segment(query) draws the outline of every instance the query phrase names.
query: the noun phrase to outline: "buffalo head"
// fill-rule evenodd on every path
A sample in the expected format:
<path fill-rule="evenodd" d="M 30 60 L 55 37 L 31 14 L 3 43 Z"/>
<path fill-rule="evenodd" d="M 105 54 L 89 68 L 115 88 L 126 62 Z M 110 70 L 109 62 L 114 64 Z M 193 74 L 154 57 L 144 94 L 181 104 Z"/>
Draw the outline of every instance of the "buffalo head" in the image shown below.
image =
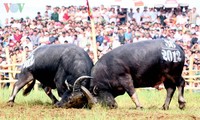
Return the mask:
<path fill-rule="evenodd" d="M 89 90 L 84 86 L 80 84 L 85 80 L 88 80 L 93 78 L 89 76 L 82 76 L 77 79 L 72 87 L 72 92 L 70 96 L 69 95 L 68 100 L 65 101 L 64 106 L 67 108 L 81 108 L 85 106 L 86 105 L 88 105 L 89 108 L 92 108 L 93 105 L 99 103 L 103 106 L 111 108 L 117 108 L 118 105 L 117 104 L 115 100 L 113 95 L 111 93 L 104 91 L 98 90 L 97 86 L 89 88 Z"/>
<path fill-rule="evenodd" d="M 73 86 L 71 86 L 65 82 L 66 86 L 68 87 L 70 86 L 72 91 L 70 93 L 66 93 L 62 96 L 64 97 L 68 99 L 65 99 L 56 104 L 57 107 L 74 108 L 81 108 L 85 106 L 85 104 L 86 106 L 87 104 L 90 109 L 95 103 L 95 98 L 93 96 L 86 87 L 81 84 L 84 80 L 88 80 L 92 78 L 93 77 L 87 76 L 82 76 L 80 77 L 75 81 Z M 64 96 L 69 96 L 67 97 Z"/>

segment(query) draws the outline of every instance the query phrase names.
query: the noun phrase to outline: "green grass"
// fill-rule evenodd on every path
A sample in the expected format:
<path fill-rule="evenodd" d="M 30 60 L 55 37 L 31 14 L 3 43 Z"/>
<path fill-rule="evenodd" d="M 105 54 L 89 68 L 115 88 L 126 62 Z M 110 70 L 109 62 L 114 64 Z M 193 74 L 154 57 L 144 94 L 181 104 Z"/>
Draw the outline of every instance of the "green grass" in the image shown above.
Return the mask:
<path fill-rule="evenodd" d="M 140 101 L 144 108 L 143 110 L 136 110 L 134 105 L 130 98 L 127 94 L 117 97 L 116 100 L 118 104 L 118 109 L 109 109 L 103 108 L 99 105 L 97 105 L 93 108 L 91 110 L 86 108 L 82 109 L 73 109 L 55 108 L 51 105 L 51 101 L 43 91 L 33 91 L 26 97 L 22 96 L 22 92 L 18 93 L 15 102 L 15 106 L 11 107 L 7 105 L 7 101 L 11 92 L 10 90 L 4 89 L 0 89 L 0 119 L 7 120 L 54 120 L 52 119 L 61 120 L 81 120 L 85 119 L 90 120 L 136 120 L 134 119 L 141 120 L 147 120 L 145 119 L 152 120 L 160 119 L 169 120 L 189 120 L 200 119 L 200 92 L 185 91 L 186 107 L 183 111 L 178 108 L 177 96 L 177 92 L 175 93 L 170 105 L 170 109 L 166 111 L 160 109 L 164 102 L 166 94 L 165 90 L 158 91 L 156 90 L 137 90 L 138 96 Z M 55 95 L 58 94 L 54 91 Z"/>

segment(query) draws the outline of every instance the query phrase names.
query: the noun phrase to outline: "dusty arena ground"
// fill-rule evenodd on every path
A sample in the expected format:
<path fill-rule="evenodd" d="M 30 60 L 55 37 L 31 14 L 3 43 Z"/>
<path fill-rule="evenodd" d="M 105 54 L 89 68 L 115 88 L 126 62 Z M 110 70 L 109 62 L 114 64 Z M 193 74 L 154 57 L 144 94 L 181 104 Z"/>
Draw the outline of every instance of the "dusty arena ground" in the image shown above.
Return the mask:
<path fill-rule="evenodd" d="M 162 105 L 165 98 L 165 90 L 158 91 L 156 90 L 138 90 L 138 95 L 140 100 L 143 105 L 144 109 L 142 110 L 136 110 L 134 105 L 131 100 L 127 94 L 117 97 L 117 102 L 119 107 L 116 109 L 109 109 L 103 108 L 98 105 L 91 109 L 91 110 L 86 108 L 80 109 L 71 109 L 55 108 L 51 105 L 51 101 L 48 98 L 43 91 L 32 91 L 31 94 L 26 97 L 22 96 L 22 93 L 19 93 L 16 99 L 16 104 L 12 107 L 8 106 L 5 102 L 9 99 L 10 90 L 0 90 L 0 119 L 3 120 L 50 120 L 54 119 L 59 120 L 81 120 L 85 119 L 90 120 L 147 120 L 145 119 L 152 120 L 200 120 L 200 92 L 190 91 L 185 91 L 185 96 L 187 103 L 187 107 L 183 110 L 178 109 L 177 97 L 177 93 L 175 93 L 170 106 L 170 110 L 164 111 L 160 109 Z"/>

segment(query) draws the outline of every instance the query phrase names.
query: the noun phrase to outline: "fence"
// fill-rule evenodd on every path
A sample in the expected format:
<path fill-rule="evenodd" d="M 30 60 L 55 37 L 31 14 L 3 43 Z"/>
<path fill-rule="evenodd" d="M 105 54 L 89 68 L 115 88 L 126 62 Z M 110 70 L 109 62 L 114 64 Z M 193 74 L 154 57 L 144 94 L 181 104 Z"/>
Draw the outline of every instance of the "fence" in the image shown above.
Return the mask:
<path fill-rule="evenodd" d="M 16 55 L 10 57 L 8 48 L 6 48 L 6 58 L 7 64 L 5 65 L 0 65 L 0 67 L 5 68 L 0 70 L 0 75 L 4 73 L 7 73 L 7 76 L 4 76 L 0 81 L 0 89 L 4 87 L 7 84 L 5 83 L 10 83 L 9 88 L 10 89 L 12 89 L 14 84 L 17 80 L 16 77 L 15 79 L 16 74 L 20 73 L 19 66 L 22 64 L 16 63 Z M 186 81 L 186 89 L 200 89 L 200 70 L 193 70 L 193 63 L 194 59 L 192 55 L 190 58 L 190 63 L 189 70 L 185 71 L 182 72 L 184 73 L 188 73 L 187 75 L 183 75 L 183 77 Z M 23 52 L 23 60 L 21 61 L 25 61 L 26 57 L 26 52 Z M 35 90 L 38 90 L 38 86 L 39 82 L 37 81 L 35 86 Z"/>

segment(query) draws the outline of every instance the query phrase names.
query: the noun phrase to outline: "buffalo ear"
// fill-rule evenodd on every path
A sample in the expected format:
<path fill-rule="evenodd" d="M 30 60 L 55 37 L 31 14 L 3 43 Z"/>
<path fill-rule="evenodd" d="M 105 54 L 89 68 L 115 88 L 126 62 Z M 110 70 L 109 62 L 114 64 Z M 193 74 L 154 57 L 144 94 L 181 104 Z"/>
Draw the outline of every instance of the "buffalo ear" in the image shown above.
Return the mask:
<path fill-rule="evenodd" d="M 83 93 L 86 97 L 88 101 L 88 104 L 89 108 L 93 108 L 92 107 L 96 102 L 96 100 L 92 95 L 88 89 L 83 86 L 81 86 L 81 91 L 82 89 Z"/>

